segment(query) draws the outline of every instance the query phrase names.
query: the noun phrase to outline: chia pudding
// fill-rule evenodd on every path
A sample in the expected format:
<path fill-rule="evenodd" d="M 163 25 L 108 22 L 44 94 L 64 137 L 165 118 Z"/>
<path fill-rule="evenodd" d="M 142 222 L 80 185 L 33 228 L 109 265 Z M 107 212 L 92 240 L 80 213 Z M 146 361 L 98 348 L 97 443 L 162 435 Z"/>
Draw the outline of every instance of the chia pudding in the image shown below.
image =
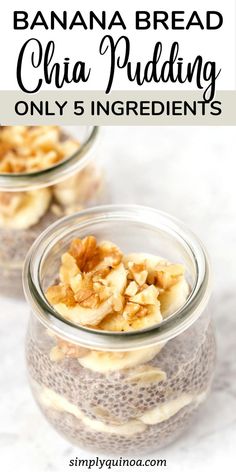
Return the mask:
<path fill-rule="evenodd" d="M 209 392 L 215 363 L 215 340 L 209 316 L 206 311 L 197 321 L 176 336 L 139 349 L 117 350 L 100 350 L 67 340 L 42 324 L 37 318 L 32 318 L 27 337 L 26 354 L 31 387 L 36 401 L 50 423 L 64 436 L 74 444 L 95 451 L 114 454 L 146 453 L 165 446 L 179 436 L 187 427 Z M 183 264 L 173 264 L 161 257 L 144 253 L 133 253 L 126 255 L 114 244 L 108 241 L 98 243 L 92 235 L 82 239 L 76 238 L 62 255 L 58 277 L 54 284 L 49 286 L 45 294 L 48 301 L 61 318 L 75 326 L 82 327 L 102 335 L 104 331 L 124 335 L 153 328 L 162 324 L 184 305 L 189 296 L 190 290 Z"/>
<path fill-rule="evenodd" d="M 90 162 L 83 168 L 61 181 L 57 181 L 59 175 L 63 170 L 63 166 L 71 156 L 77 156 L 83 147 L 83 142 L 68 136 L 62 129 L 56 126 L 42 126 L 36 127 L 16 126 L 0 127 L 0 265 L 2 276 L 0 286 L 0 293 L 6 295 L 17 296 L 22 294 L 21 274 L 24 259 L 29 249 L 39 234 L 60 217 L 70 214 L 98 201 L 102 193 L 103 178 L 99 169 L 94 163 Z M 54 176 L 47 177 L 45 172 L 51 172 L 54 168 Z M 45 174 L 45 181 L 41 176 Z M 24 184 L 20 183 L 24 177 Z"/>

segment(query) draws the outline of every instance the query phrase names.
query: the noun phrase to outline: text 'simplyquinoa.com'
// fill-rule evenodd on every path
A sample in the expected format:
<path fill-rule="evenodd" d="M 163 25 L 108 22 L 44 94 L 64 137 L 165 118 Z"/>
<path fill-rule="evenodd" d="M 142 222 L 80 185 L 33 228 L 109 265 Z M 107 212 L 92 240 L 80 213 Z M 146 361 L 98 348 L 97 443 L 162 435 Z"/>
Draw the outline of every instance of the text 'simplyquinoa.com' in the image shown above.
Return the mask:
<path fill-rule="evenodd" d="M 68 465 L 71 467 L 77 467 L 86 468 L 89 470 L 95 468 L 100 469 L 106 468 L 111 469 L 114 467 L 135 467 L 133 466 L 140 467 L 162 467 L 167 465 L 167 461 L 164 459 L 142 459 L 122 458 L 122 457 L 115 459 L 102 459 L 98 457 L 91 459 L 84 459 L 77 457 L 70 460 Z"/>

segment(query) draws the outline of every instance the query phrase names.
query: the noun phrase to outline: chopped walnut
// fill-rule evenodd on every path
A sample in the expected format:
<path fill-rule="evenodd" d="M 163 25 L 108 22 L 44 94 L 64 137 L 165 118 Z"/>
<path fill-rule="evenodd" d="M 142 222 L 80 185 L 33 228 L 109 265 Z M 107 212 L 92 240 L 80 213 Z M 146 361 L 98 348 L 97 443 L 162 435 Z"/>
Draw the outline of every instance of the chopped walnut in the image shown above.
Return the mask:
<path fill-rule="evenodd" d="M 148 274 L 148 272 L 144 263 L 140 264 L 135 264 L 137 263 L 130 262 L 128 265 L 129 270 L 132 277 L 137 283 L 138 285 L 142 286 L 146 281 Z"/>
<path fill-rule="evenodd" d="M 84 240 L 78 239 L 74 239 L 71 244 L 69 250 L 69 254 L 73 256 L 76 261 L 77 265 L 82 272 L 88 272 L 94 268 L 97 264 L 98 260 L 98 252 L 97 248 L 96 239 L 92 236 L 90 236 L 83 239 Z"/>
<path fill-rule="evenodd" d="M 0 172 L 5 173 L 27 173 L 34 172 L 51 167 L 73 154 L 77 151 L 81 143 L 70 138 L 66 138 L 59 126 L 10 126 L 4 127 L 0 127 Z"/>
<path fill-rule="evenodd" d="M 74 257 L 80 270 L 84 272 L 89 272 L 93 270 L 110 266 L 112 267 L 116 266 L 120 263 L 122 258 L 122 254 L 118 248 L 114 245 L 110 245 L 107 243 L 100 244 L 98 247 L 96 240 L 92 235 L 83 239 L 84 240 L 78 239 L 73 240 L 69 249 L 69 253 Z"/>
<path fill-rule="evenodd" d="M 76 297 L 76 301 L 78 301 L 79 305 L 85 308 L 88 308 L 93 309 L 98 308 L 101 302 L 98 294 L 93 292 L 89 292 L 91 293 L 85 291 L 84 293 L 79 292 L 77 296 Z"/>
<path fill-rule="evenodd" d="M 122 311 L 124 306 L 124 298 L 123 296 L 118 294 L 119 295 L 115 294 L 113 297 L 113 306 L 114 312 L 116 312 L 118 313 Z"/>
<path fill-rule="evenodd" d="M 158 295 L 158 290 L 154 285 L 150 285 L 141 290 L 141 291 L 132 297 L 131 296 L 130 301 L 134 303 L 138 303 L 140 305 L 155 305 Z"/>
<path fill-rule="evenodd" d="M 78 345 L 74 344 L 72 344 L 57 337 L 56 339 L 57 343 L 57 345 L 52 348 L 50 352 L 50 359 L 53 361 L 57 361 L 62 360 L 66 357 L 67 358 L 79 358 L 85 356 L 89 351 L 89 350 Z"/>
<path fill-rule="evenodd" d="M 136 282 L 135 281 L 131 281 L 128 285 L 125 291 L 125 295 L 129 296 L 130 297 L 134 296 L 138 292 L 139 288 Z"/>
<path fill-rule="evenodd" d="M 68 306 L 74 306 L 76 305 L 76 301 L 72 290 L 68 285 L 58 284 L 60 285 L 55 285 L 48 288 L 46 295 L 48 300 L 51 304 L 51 305 L 55 305 L 59 303 L 64 303 Z"/>
<path fill-rule="evenodd" d="M 128 302 L 125 306 L 123 314 L 124 319 L 128 321 L 133 321 L 139 318 L 145 317 L 147 315 L 148 311 L 148 309 L 144 307 L 139 305 L 138 303 Z"/>
<path fill-rule="evenodd" d="M 184 274 L 184 268 L 182 265 L 178 264 L 170 264 L 166 265 L 158 265 L 155 267 L 155 271 L 153 273 L 153 277 L 154 279 L 152 283 L 153 283 L 162 289 L 166 290 L 170 288 L 171 286 L 175 285 Z"/>
<path fill-rule="evenodd" d="M 0 192 L 0 227 L 10 227 L 14 229 L 25 229 L 37 223 L 47 211 L 58 217 L 72 214 L 81 210 L 84 206 L 98 198 L 103 187 L 103 176 L 96 163 L 86 163 L 86 166 L 59 182 L 41 189 L 36 189 L 31 199 L 31 191 L 14 192 Z M 80 142 L 64 133 L 63 129 L 58 126 L 1 126 L 0 131 L 0 173 L 32 173 L 53 167 L 75 154 L 81 146 Z M 46 196 L 42 203 L 42 190 L 50 194 L 50 203 Z M 48 204 L 44 203 L 47 198 Z"/>
<path fill-rule="evenodd" d="M 164 261 L 157 264 L 155 258 L 152 264 L 144 258 L 143 262 L 128 261 L 117 246 L 109 242 L 98 243 L 93 235 L 81 239 L 74 239 L 71 243 L 68 251 L 61 257 L 60 278 L 60 284 L 49 288 L 46 295 L 50 301 L 62 315 L 76 323 L 104 330 L 124 331 L 132 329 L 142 329 L 162 321 L 161 307 L 159 296 L 179 281 L 184 272 L 183 268 L 180 264 L 173 265 Z"/>
<path fill-rule="evenodd" d="M 80 274 L 80 270 L 77 264 L 75 259 L 72 255 L 68 253 L 64 253 L 62 256 L 61 261 L 61 265 L 59 274 L 60 278 L 61 281 L 67 284 L 69 284 L 71 279 L 72 278 Z"/>

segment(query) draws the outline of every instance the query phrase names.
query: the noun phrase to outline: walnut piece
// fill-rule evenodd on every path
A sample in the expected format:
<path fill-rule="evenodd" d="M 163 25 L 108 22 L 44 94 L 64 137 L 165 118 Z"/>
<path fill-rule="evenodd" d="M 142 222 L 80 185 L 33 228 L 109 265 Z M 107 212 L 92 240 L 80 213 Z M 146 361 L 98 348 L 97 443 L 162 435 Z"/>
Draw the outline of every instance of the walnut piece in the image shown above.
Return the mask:
<path fill-rule="evenodd" d="M 148 311 L 148 309 L 139 305 L 138 303 L 128 302 L 127 303 L 125 306 L 123 314 L 124 319 L 128 321 L 133 321 L 139 318 L 145 317 L 147 315 Z"/>
<path fill-rule="evenodd" d="M 57 343 L 51 350 L 50 353 L 50 357 L 51 361 L 57 361 L 62 360 L 66 357 L 67 358 L 79 358 L 85 356 L 89 351 L 89 350 L 78 345 L 70 343 L 61 339 L 57 337 L 56 339 Z"/>
<path fill-rule="evenodd" d="M 162 321 L 159 295 L 166 291 L 183 278 L 184 270 L 181 264 L 157 263 L 148 266 L 145 261 L 138 263 L 131 261 L 125 265 L 124 261 L 125 257 L 116 245 L 108 241 L 99 243 L 94 236 L 88 236 L 83 239 L 76 238 L 72 241 L 67 252 L 62 255 L 60 271 L 60 283 L 49 288 L 46 295 L 50 303 L 58 310 L 61 315 L 77 324 L 104 330 L 124 331 L 132 329 L 141 329 L 158 323 Z"/>
<path fill-rule="evenodd" d="M 75 153 L 80 146 L 79 142 L 70 138 L 65 137 L 60 127 L 56 126 L 4 126 L 0 128 L 0 172 L 5 173 L 27 173 L 34 172 L 51 167 Z"/>
<path fill-rule="evenodd" d="M 98 246 L 96 240 L 93 236 L 89 236 L 82 239 L 74 239 L 71 244 L 69 250 L 69 254 L 73 256 L 79 268 L 83 272 L 90 272 L 96 268 L 97 271 L 104 268 L 117 266 L 121 262 L 122 258 L 122 254 L 120 250 L 114 245 L 106 242 L 99 245 Z"/>
<path fill-rule="evenodd" d="M 47 293 L 47 298 L 51 305 L 55 305 L 59 303 L 64 303 L 68 306 L 74 306 L 76 305 L 76 301 L 72 290 L 68 285 L 58 284 L 60 285 L 55 285 L 48 288 Z"/>
<path fill-rule="evenodd" d="M 146 281 L 148 274 L 148 272 L 144 263 L 137 264 L 133 262 L 130 262 L 128 265 L 129 270 L 132 278 L 136 281 L 138 285 L 142 286 Z"/>
<path fill-rule="evenodd" d="M 184 274 L 184 267 L 180 264 L 170 264 L 168 265 L 157 265 L 154 272 L 155 284 L 156 285 L 162 289 L 166 290 L 170 288 L 171 286 L 175 285 Z"/>

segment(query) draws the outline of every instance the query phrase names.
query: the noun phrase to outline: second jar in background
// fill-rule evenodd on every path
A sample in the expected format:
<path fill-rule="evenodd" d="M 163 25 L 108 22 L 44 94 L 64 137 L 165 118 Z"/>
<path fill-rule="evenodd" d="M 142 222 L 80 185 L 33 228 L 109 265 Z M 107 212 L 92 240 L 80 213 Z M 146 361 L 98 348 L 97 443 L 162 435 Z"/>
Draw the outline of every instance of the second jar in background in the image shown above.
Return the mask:
<path fill-rule="evenodd" d="M 98 128 L 86 126 L 67 127 L 47 126 L 30 127 L 20 126 L 0 127 L 0 266 L 1 272 L 0 293 L 4 295 L 18 296 L 22 294 L 21 281 L 21 272 L 24 259 L 30 247 L 39 234 L 60 217 L 73 213 L 87 206 L 103 201 L 105 192 L 103 175 L 98 160 L 97 146 Z"/>

